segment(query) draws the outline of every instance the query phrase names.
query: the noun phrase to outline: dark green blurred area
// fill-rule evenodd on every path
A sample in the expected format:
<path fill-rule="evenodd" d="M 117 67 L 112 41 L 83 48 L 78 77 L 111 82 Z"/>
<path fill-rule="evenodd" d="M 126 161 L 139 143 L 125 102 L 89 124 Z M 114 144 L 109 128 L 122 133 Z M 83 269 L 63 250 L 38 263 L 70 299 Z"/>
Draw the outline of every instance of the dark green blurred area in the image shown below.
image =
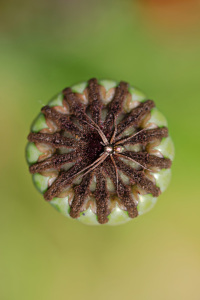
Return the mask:
<path fill-rule="evenodd" d="M 200 99 L 200 21 L 193 22 L 192 8 L 196 12 L 200 6 L 198 1 L 187 2 L 190 8 L 186 13 L 178 7 L 183 4 L 176 0 L 177 18 L 172 19 L 168 11 L 176 9 L 172 0 L 167 7 L 163 7 L 159 1 L 78 1 L 0 1 L 0 94 L 1 114 L 0 119 L 1 153 L 1 172 L 0 263 L 0 300 L 42 299 L 46 300 L 61 299 L 138 299 L 169 300 L 200 299 L 199 281 L 200 277 L 200 199 L 199 193 Z M 114 227 L 89 227 L 63 217 L 47 204 L 33 186 L 25 160 L 24 150 L 30 125 L 42 106 L 55 94 L 67 86 L 93 77 L 125 80 L 144 91 L 153 100 L 168 119 L 170 133 L 175 143 L 176 155 L 173 167 L 173 177 L 170 187 L 160 198 L 155 208 L 149 213 L 122 226 Z M 189 17 L 185 20 L 184 13 Z M 164 24 L 161 20 L 167 20 Z"/>

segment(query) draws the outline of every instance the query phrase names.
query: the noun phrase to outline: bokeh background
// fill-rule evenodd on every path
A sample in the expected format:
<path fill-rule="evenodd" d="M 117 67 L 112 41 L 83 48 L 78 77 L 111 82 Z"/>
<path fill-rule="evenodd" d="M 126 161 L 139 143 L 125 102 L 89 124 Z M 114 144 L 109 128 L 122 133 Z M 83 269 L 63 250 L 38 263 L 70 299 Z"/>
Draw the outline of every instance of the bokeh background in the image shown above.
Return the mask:
<path fill-rule="evenodd" d="M 142 0 L 138 1 L 122 0 L 107 0 L 103 1 L 87 0 L 37 0 L 33 1 L 17 0 L 0 0 L 0 134 L 1 138 L 0 157 L 1 164 L 0 179 L 1 192 L 0 219 L 0 300 L 73 299 L 107 299 L 200 300 L 200 194 L 199 190 L 200 168 L 199 158 L 200 130 L 200 2 L 196 0 Z M 161 195 L 157 204 L 151 212 L 124 225 L 116 227 L 90 227 L 63 217 L 47 204 L 33 186 L 25 159 L 24 150 L 30 125 L 42 106 L 54 95 L 65 87 L 95 76 L 99 78 L 122 79 L 143 90 L 150 98 L 155 100 L 159 109 L 165 114 L 169 122 L 169 130 L 175 144 L 176 152 L 171 185 L 165 193 Z"/>

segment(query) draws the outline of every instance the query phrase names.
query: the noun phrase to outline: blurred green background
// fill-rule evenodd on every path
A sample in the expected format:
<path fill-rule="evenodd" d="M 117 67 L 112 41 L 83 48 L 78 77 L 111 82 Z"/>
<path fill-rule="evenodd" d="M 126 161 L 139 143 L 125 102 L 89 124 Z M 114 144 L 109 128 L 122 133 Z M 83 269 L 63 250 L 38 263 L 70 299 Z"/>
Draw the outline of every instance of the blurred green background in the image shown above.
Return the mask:
<path fill-rule="evenodd" d="M 200 300 L 200 195 L 199 191 L 200 99 L 200 2 L 193 0 L 172 1 L 150 0 L 131 1 L 121 0 L 94 1 L 90 0 L 39 0 L 34 1 L 16 0 L 0 0 L 0 106 L 1 165 L 0 254 L 0 300 L 71 299 L 109 299 Z M 94 76 L 99 78 L 122 79 L 141 89 L 157 103 L 157 107 L 165 114 L 168 120 L 170 133 L 175 143 L 176 153 L 171 184 L 167 191 L 161 195 L 157 204 L 151 212 L 124 225 L 116 227 L 89 227 L 63 217 L 47 204 L 33 186 L 25 159 L 24 150 L 30 125 L 42 106 L 54 95 L 65 87 L 80 81 L 84 81 Z"/>

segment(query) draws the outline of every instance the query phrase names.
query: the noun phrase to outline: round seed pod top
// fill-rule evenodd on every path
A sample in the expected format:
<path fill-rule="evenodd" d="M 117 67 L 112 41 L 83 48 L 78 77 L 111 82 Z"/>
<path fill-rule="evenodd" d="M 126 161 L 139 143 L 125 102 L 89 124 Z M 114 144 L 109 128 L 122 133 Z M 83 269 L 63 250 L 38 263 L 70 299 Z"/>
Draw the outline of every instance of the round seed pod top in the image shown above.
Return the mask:
<path fill-rule="evenodd" d="M 157 198 L 166 188 L 170 180 L 171 173 L 170 168 L 174 153 L 173 143 L 168 135 L 167 122 L 165 118 L 155 107 L 155 103 L 147 98 L 144 94 L 127 83 L 122 81 L 118 83 L 110 80 L 99 80 L 93 79 L 65 89 L 50 101 L 48 105 L 42 108 L 41 112 L 33 123 L 28 138 L 29 142 L 26 149 L 26 154 L 30 172 L 33 176 L 34 183 L 38 190 L 44 195 L 44 199 L 52 204 L 55 208 L 68 217 L 79 220 L 87 224 L 105 224 L 114 225 L 123 223 L 136 217 L 150 210 L 156 202 Z"/>

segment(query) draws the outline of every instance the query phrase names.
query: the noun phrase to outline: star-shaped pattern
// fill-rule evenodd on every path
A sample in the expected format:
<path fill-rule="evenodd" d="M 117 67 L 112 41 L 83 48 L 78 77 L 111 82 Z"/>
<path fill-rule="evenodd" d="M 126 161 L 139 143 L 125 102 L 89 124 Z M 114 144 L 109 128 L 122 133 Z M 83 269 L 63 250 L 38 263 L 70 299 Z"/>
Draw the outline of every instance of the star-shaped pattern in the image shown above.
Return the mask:
<path fill-rule="evenodd" d="M 45 200 L 49 201 L 58 196 L 69 186 L 73 188 L 74 196 L 70 206 L 70 216 L 73 218 L 78 218 L 86 202 L 92 198 L 95 203 L 97 217 L 99 223 L 103 224 L 108 222 L 108 216 L 111 211 L 111 200 L 114 196 L 127 212 L 132 219 L 138 215 L 137 206 L 137 200 L 132 191 L 133 187 L 146 193 L 149 193 L 156 197 L 161 193 L 160 189 L 151 178 L 150 174 L 155 170 L 170 168 L 171 164 L 171 160 L 167 158 L 157 156 L 149 153 L 147 146 L 152 142 L 159 141 L 168 136 L 168 130 L 166 127 L 148 128 L 142 128 L 141 125 L 146 116 L 150 114 L 151 110 L 155 105 L 152 100 L 147 100 L 142 102 L 128 113 L 123 113 L 123 105 L 125 100 L 129 94 L 129 85 L 125 82 L 120 82 L 116 88 L 113 98 L 109 104 L 105 105 L 101 98 L 100 87 L 96 78 L 88 81 L 87 91 L 88 99 L 88 105 L 84 104 L 77 93 L 73 93 L 71 89 L 67 88 L 63 90 L 63 105 L 68 113 L 60 112 L 53 107 L 48 106 L 42 107 L 42 112 L 45 116 L 46 120 L 53 122 L 57 127 L 57 131 L 53 133 L 46 133 L 42 132 L 36 133 L 31 132 L 28 137 L 29 142 L 46 144 L 52 146 L 55 150 L 51 157 L 45 159 L 30 166 L 30 171 L 32 174 L 57 170 L 58 174 L 56 179 L 44 194 Z M 108 177 L 114 185 L 114 191 L 110 192 L 107 186 L 107 181 Z M 130 146 L 140 145 L 141 151 L 133 151 Z M 66 171 L 64 166 L 70 163 L 73 165 Z M 91 189 L 91 183 L 95 180 L 95 190 Z M 128 128 L 134 131 L 132 134 L 126 134 Z M 123 179 L 122 174 L 129 179 L 125 182 Z M 76 184 L 77 177 L 81 180 L 79 184 Z"/>

